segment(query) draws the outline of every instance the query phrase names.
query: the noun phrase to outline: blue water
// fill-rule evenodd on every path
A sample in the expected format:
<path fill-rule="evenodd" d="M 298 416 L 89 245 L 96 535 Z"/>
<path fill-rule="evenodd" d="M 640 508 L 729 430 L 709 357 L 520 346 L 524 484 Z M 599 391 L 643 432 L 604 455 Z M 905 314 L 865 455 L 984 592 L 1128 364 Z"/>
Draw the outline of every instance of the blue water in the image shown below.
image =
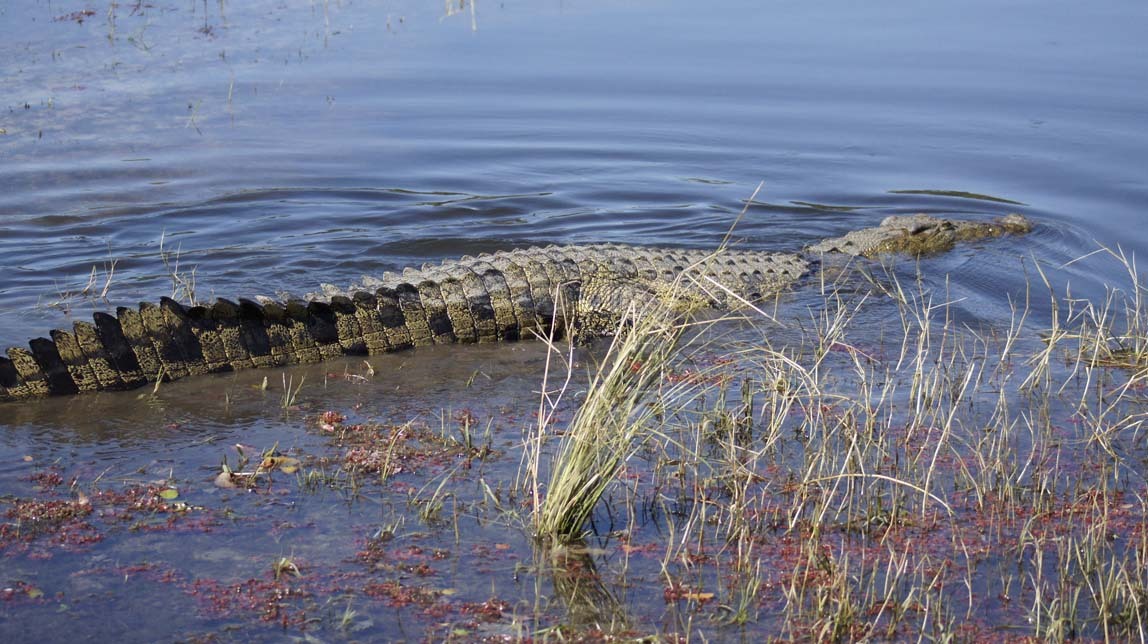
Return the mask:
<path fill-rule="evenodd" d="M 105 305 L 59 295 L 82 289 L 93 266 L 118 258 L 108 302 L 120 305 L 171 291 L 157 250 L 179 250 L 183 269 L 195 266 L 199 296 L 293 293 L 413 262 L 527 243 L 614 241 L 700 246 L 717 244 L 760 181 L 764 186 L 735 234 L 749 246 L 794 249 L 804 242 L 876 222 L 886 214 L 921 211 L 979 217 L 1021 211 L 1043 224 L 1025 251 L 1055 266 L 1095 249 L 1094 240 L 1144 252 L 1148 239 L 1142 228 L 1148 160 L 1148 61 L 1143 44 L 1148 8 L 1137 2 L 798 3 L 564 2 L 455 4 L 449 15 L 439 3 L 168 3 L 100 8 L 81 22 L 68 15 L 87 5 L 12 1 L 0 8 L 0 65 L 5 86 L 0 125 L 0 342 L 19 343 L 75 316 Z M 1010 203 L 897 191 L 947 191 L 992 196 Z M 957 279 L 996 281 L 974 262 Z M 1116 278 L 1106 266 L 1083 273 Z M 829 212 L 807 204 L 854 208 Z"/>

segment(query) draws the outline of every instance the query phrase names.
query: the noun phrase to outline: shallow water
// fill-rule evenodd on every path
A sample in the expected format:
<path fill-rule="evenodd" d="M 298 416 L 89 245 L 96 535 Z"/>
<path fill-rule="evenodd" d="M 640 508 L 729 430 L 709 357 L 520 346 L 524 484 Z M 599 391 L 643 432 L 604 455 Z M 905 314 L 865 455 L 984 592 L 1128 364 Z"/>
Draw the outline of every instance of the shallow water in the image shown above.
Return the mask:
<path fill-rule="evenodd" d="M 172 293 L 159 248 L 175 253 L 200 298 L 299 293 L 424 261 L 530 244 L 608 241 L 708 248 L 718 244 L 746 206 L 733 237 L 746 247 L 788 250 L 897 214 L 919 212 L 978 218 L 1020 212 L 1039 223 L 1032 235 L 963 248 L 921 264 L 929 284 L 948 293 L 956 320 L 978 327 L 1006 325 L 1040 262 L 1059 291 L 1070 281 L 1075 296 L 1099 298 L 1124 269 L 1100 257 L 1063 267 L 1103 243 L 1145 253 L 1148 153 L 1147 6 L 1130 0 L 1088 5 L 1074 2 L 850 3 L 532 2 L 160 2 L 146 4 L 15 1 L 0 7 L 0 346 L 16 345 L 92 312 Z M 52 462 L 88 482 L 104 469 L 152 481 L 175 467 L 181 480 L 209 479 L 223 452 L 212 440 L 309 447 L 295 416 L 283 414 L 278 370 L 267 393 L 259 389 L 263 374 L 230 375 L 167 387 L 157 396 L 129 393 L 0 408 L 1 493 L 21 494 L 27 474 Z M 372 359 L 380 375 L 365 384 L 339 374 L 364 372 L 358 361 L 288 372 L 307 381 L 308 413 L 362 404 L 393 421 L 471 406 L 502 419 L 508 446 L 533 410 L 543 351 L 526 345 L 512 352 L 478 347 Z M 142 640 L 220 626 L 190 619 Z M 82 292 L 94 267 L 100 290 L 115 261 L 107 296 Z M 469 374 L 490 372 L 498 378 L 468 394 Z M 0 627 L 26 635 L 15 612 Z M 1047 315 L 1036 303 L 1030 324 L 1047 324 Z M 310 503 L 315 517 L 335 511 L 328 504 Z M 42 584 L 73 593 L 59 577 Z M 360 507 L 364 527 L 379 519 Z M 259 543 L 254 552 L 291 551 Z"/>

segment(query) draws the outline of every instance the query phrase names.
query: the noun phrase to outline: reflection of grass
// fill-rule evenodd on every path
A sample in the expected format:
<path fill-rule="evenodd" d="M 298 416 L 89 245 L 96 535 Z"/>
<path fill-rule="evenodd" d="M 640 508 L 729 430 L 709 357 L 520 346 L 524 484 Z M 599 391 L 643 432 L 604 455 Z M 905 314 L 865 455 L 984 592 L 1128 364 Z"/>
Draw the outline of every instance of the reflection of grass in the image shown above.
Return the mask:
<path fill-rule="evenodd" d="M 621 604 L 598 574 L 590 549 L 580 540 L 560 545 L 551 544 L 540 550 L 544 560 L 538 564 L 540 569 L 548 571 L 555 593 L 565 608 L 568 625 L 581 629 L 594 628 L 610 633 L 625 628 L 627 617 Z"/>

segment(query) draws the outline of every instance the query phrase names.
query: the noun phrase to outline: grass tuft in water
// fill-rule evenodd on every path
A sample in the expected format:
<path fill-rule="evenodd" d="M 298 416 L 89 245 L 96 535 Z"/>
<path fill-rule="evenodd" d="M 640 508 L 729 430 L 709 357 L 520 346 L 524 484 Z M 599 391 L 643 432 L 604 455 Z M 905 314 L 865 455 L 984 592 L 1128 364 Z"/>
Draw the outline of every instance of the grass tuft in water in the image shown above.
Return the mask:
<path fill-rule="evenodd" d="M 657 307 L 653 312 L 641 313 L 630 309 L 619 323 L 617 332 L 598 372 L 591 382 L 585 400 L 568 426 L 552 465 L 544 499 L 534 513 L 535 536 L 563 540 L 575 539 L 581 535 L 583 526 L 620 468 L 649 435 L 647 428 L 659 411 L 649 401 L 651 394 L 660 388 L 668 364 L 674 357 L 683 329 L 668 311 Z"/>

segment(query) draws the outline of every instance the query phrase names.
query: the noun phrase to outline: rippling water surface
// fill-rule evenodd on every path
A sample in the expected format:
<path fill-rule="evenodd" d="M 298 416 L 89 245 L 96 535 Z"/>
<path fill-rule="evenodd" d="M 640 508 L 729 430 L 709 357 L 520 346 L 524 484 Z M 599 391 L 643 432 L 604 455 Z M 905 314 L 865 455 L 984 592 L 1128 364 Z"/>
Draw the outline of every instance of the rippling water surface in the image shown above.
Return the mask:
<path fill-rule="evenodd" d="M 1026 249 L 1053 263 L 1091 251 L 1094 239 L 1144 250 L 1145 158 L 1148 154 L 1148 61 L 1141 38 L 1148 10 L 1136 2 L 876 3 L 725 2 L 703 8 L 688 2 L 515 2 L 463 5 L 436 2 L 346 3 L 308 2 L 94 4 L 15 2 L 0 8 L 0 57 L 5 87 L 0 125 L 0 341 L 19 343 L 61 322 L 60 294 L 82 290 L 92 267 L 119 260 L 108 298 L 114 304 L 154 298 L 170 289 L 159 260 L 160 237 L 195 272 L 200 296 L 303 291 L 412 262 L 522 244 L 603 240 L 706 247 L 717 243 L 759 181 L 765 185 L 736 234 L 747 246 L 792 249 L 809 240 L 874 223 L 887 214 L 921 211 L 976 216 L 1022 211 L 1043 225 Z M 984 280 L 993 268 L 972 263 L 956 279 Z M 88 305 L 72 297 L 72 311 Z"/>
<path fill-rule="evenodd" d="M 1007 295 L 1023 293 L 1034 262 L 1053 268 L 1054 282 L 1073 281 L 1075 294 L 1096 297 L 1123 273 L 1113 262 L 1064 263 L 1106 244 L 1148 252 L 1148 89 L 1148 4 L 1132 1 L 908 2 L 729 2 L 552 0 L 491 2 L 168 1 L 107 3 L 13 0 L 0 7 L 0 345 L 20 344 L 93 311 L 171 294 L 159 244 L 195 282 L 198 297 L 297 293 L 426 260 L 531 244 L 607 241 L 709 248 L 719 243 L 744 207 L 734 238 L 747 247 L 787 250 L 898 214 L 923 212 L 980 219 L 1019 211 L 1038 223 L 1028 237 L 967 247 L 925 262 L 921 270 L 947 286 L 964 321 L 999 325 L 1010 317 Z M 161 437 L 172 410 L 94 411 L 87 402 L 0 414 L 8 457 L 32 451 L 58 458 L 75 439 L 95 462 L 130 436 Z M 418 380 L 433 400 L 433 371 Z M 94 268 L 95 291 L 82 292 Z"/>

